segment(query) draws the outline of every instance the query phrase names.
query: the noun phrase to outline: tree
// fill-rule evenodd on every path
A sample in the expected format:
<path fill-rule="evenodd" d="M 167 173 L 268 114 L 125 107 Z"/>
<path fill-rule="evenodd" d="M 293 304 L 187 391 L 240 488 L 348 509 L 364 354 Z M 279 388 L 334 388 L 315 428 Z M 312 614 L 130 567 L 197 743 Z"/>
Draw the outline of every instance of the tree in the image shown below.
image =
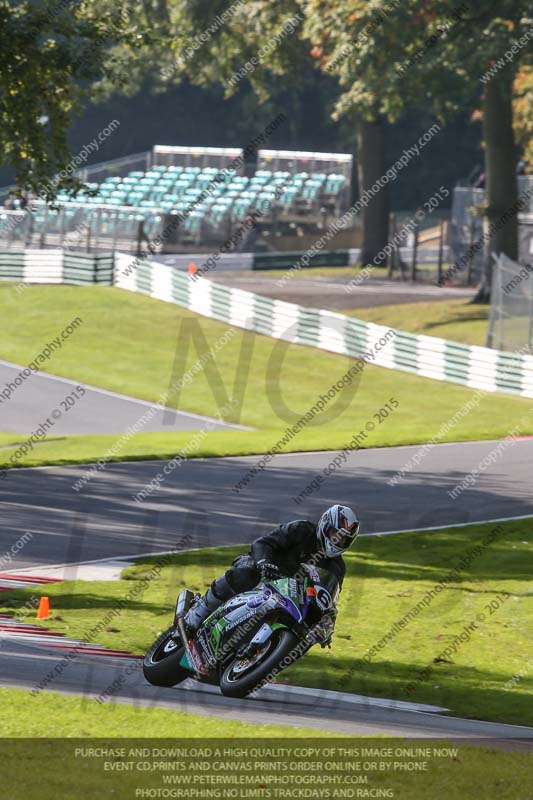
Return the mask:
<path fill-rule="evenodd" d="M 177 34 L 171 44 L 173 55 L 171 62 L 162 68 L 162 75 L 168 80 L 177 79 L 185 73 L 195 84 L 206 85 L 216 82 L 224 85 L 227 96 L 234 94 L 242 85 L 239 71 L 246 70 L 246 79 L 263 102 L 276 97 L 281 79 L 284 87 L 299 87 L 312 64 L 320 63 L 320 55 L 310 42 L 307 33 L 308 2 L 294 0 L 281 4 L 263 0 L 245 3 L 226 0 L 212 0 L 208 2 L 173 3 L 171 11 L 172 26 Z M 350 108 L 340 112 L 353 121 L 353 151 L 357 150 L 360 191 L 369 188 L 384 172 L 384 136 L 385 122 L 380 113 L 362 115 Z M 363 211 L 363 245 L 362 260 L 371 262 L 388 242 L 388 192 L 385 186 Z M 333 100 L 339 95 L 338 76 L 325 76 L 325 86 Z M 257 59 L 258 52 L 265 46 L 277 40 L 276 46 L 271 47 L 266 60 Z M 284 26 L 290 18 L 296 21 L 294 33 L 283 36 Z M 318 10 L 316 20 L 320 27 L 321 18 Z M 247 65 L 254 67 L 248 71 Z"/>
<path fill-rule="evenodd" d="M 310 15 L 322 15 L 322 33 L 315 26 L 314 35 L 322 38 L 326 64 L 341 59 L 341 83 L 347 87 L 339 101 L 339 113 L 346 107 L 378 108 L 390 120 L 396 120 L 408 107 L 430 101 L 436 114 L 443 120 L 465 104 L 476 105 L 482 92 L 483 122 L 487 186 L 484 220 L 487 242 L 483 280 L 478 295 L 479 300 L 486 301 L 490 295 L 493 254 L 502 252 L 514 259 L 517 249 L 517 215 L 511 211 L 516 208 L 517 194 L 515 171 L 517 153 L 514 142 L 511 107 L 511 86 L 520 63 L 526 58 L 527 48 L 519 43 L 531 21 L 527 19 L 525 2 L 514 0 L 486 0 L 479 8 L 446 0 L 386 0 L 310 0 Z"/>
<path fill-rule="evenodd" d="M 386 128 L 384 119 L 382 115 L 374 115 L 369 119 L 359 116 L 356 125 L 358 168 L 358 181 L 362 193 L 371 188 L 384 174 L 386 169 L 384 157 Z M 371 198 L 368 204 L 362 209 L 362 228 L 363 234 L 360 261 L 361 265 L 373 264 L 377 266 L 384 265 L 382 253 L 388 243 L 389 233 L 390 194 L 388 184 L 380 188 L 379 192 Z"/>
<path fill-rule="evenodd" d="M 72 113 L 79 109 L 83 97 L 88 95 L 95 82 L 120 76 L 120 60 L 110 58 L 109 49 L 112 43 L 124 42 L 133 50 L 146 41 L 128 21 L 122 6 L 114 6 L 106 0 L 71 2 L 67 0 L 43 0 L 37 5 L 29 0 L 14 4 L 8 0 L 0 0 L 0 150 L 4 160 L 13 168 L 17 185 L 52 201 L 60 190 L 76 190 L 81 187 L 68 169 L 71 158 L 67 141 L 67 134 Z M 66 173 L 56 181 L 50 181 L 53 174 Z"/>

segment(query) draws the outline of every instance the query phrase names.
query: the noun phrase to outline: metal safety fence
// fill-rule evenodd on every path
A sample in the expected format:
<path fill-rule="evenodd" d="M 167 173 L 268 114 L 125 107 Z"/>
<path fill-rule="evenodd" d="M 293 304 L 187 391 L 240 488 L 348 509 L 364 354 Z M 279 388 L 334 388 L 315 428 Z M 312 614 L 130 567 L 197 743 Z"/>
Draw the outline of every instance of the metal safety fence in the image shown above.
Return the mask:
<path fill-rule="evenodd" d="M 517 263 L 503 254 L 494 262 L 487 345 L 498 349 L 519 351 L 524 353 L 533 354 L 533 260 L 524 264 Z"/>

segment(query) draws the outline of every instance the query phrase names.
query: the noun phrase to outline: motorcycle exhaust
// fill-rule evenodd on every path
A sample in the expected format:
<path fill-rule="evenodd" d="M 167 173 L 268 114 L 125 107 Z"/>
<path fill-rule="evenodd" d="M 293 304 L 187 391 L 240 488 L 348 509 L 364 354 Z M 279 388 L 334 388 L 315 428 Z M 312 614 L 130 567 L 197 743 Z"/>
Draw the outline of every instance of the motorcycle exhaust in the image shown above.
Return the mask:
<path fill-rule="evenodd" d="M 183 647 L 185 648 L 186 652 L 190 652 L 190 650 L 186 632 L 183 616 L 180 617 L 177 617 L 176 622 L 177 627 L 179 632 Z"/>
<path fill-rule="evenodd" d="M 184 618 L 195 599 L 194 593 L 188 589 L 184 589 L 180 594 L 177 601 L 174 622 L 175 626 L 178 630 L 182 644 L 188 657 L 190 663 L 199 675 L 206 675 L 207 671 L 193 643 L 188 641 Z"/>
<path fill-rule="evenodd" d="M 175 625 L 178 626 L 178 618 L 181 617 L 181 618 L 185 617 L 189 609 L 194 601 L 195 596 L 193 592 L 189 589 L 185 589 L 180 592 L 177 600 L 175 612 Z"/>

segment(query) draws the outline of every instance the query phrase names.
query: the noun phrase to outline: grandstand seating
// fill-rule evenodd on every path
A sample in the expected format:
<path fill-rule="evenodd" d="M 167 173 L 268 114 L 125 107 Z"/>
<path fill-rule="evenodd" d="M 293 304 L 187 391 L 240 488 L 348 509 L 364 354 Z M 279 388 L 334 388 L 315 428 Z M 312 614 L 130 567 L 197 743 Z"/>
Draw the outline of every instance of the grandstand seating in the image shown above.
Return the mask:
<path fill-rule="evenodd" d="M 206 167 L 155 166 L 146 172 L 136 170 L 123 177 L 108 177 L 101 184 L 90 183 L 86 186 L 94 195 L 85 197 L 78 195 L 78 199 L 90 204 L 122 207 L 132 206 L 132 211 L 151 211 L 156 209 L 167 213 L 185 211 L 188 215 L 210 217 L 212 213 L 217 220 L 229 214 L 234 220 L 244 218 L 254 210 L 268 211 L 275 202 L 283 210 L 296 209 L 309 210 L 324 202 L 335 202 L 346 184 L 345 176 L 338 174 L 300 172 L 292 175 L 286 171 L 259 170 L 252 178 L 240 176 L 230 171 L 224 174 L 226 180 L 213 182 L 218 173 L 216 168 Z M 68 194 L 60 194 L 57 202 L 67 204 L 72 201 Z M 124 211 L 124 220 L 138 216 Z M 276 191 L 284 185 L 283 191 L 276 202 Z M 208 191 L 208 196 L 200 200 L 202 193 Z"/>
<path fill-rule="evenodd" d="M 40 201 L 33 205 L 32 236 L 52 234 L 58 239 L 81 228 L 90 229 L 85 242 L 91 244 L 103 237 L 111 238 L 115 244 L 120 240 L 135 239 L 142 233 L 151 238 L 161 232 L 168 215 L 182 212 L 184 218 L 174 241 L 202 243 L 223 240 L 237 223 L 255 211 L 260 212 L 266 223 L 273 219 L 271 212 L 276 209 L 275 219 L 289 219 L 295 215 L 317 214 L 323 206 L 338 210 L 346 195 L 347 177 L 332 171 L 292 171 L 260 168 L 250 177 L 239 175 L 231 169 L 221 170 L 214 166 L 157 165 L 145 170 L 134 169 L 124 175 L 110 174 L 99 182 L 87 182 L 84 189 L 74 197 L 63 191 L 55 200 L 62 213 Z"/>

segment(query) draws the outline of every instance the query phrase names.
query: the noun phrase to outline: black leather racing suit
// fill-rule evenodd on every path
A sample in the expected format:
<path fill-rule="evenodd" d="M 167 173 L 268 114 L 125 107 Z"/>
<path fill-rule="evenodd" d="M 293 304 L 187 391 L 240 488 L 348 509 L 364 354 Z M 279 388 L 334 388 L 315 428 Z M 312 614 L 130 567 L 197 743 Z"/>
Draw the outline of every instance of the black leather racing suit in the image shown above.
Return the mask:
<path fill-rule="evenodd" d="M 307 562 L 332 573 L 337 579 L 341 588 L 346 570 L 345 563 L 341 556 L 329 558 L 321 551 L 318 543 L 316 525 L 307 520 L 297 520 L 280 525 L 268 534 L 254 540 L 248 553 L 238 556 L 227 571 L 212 583 L 211 590 L 221 604 L 240 592 L 251 591 L 259 582 L 262 576 L 256 564 L 263 559 L 276 565 L 285 576 L 291 576 L 297 573 L 301 564 Z"/>

